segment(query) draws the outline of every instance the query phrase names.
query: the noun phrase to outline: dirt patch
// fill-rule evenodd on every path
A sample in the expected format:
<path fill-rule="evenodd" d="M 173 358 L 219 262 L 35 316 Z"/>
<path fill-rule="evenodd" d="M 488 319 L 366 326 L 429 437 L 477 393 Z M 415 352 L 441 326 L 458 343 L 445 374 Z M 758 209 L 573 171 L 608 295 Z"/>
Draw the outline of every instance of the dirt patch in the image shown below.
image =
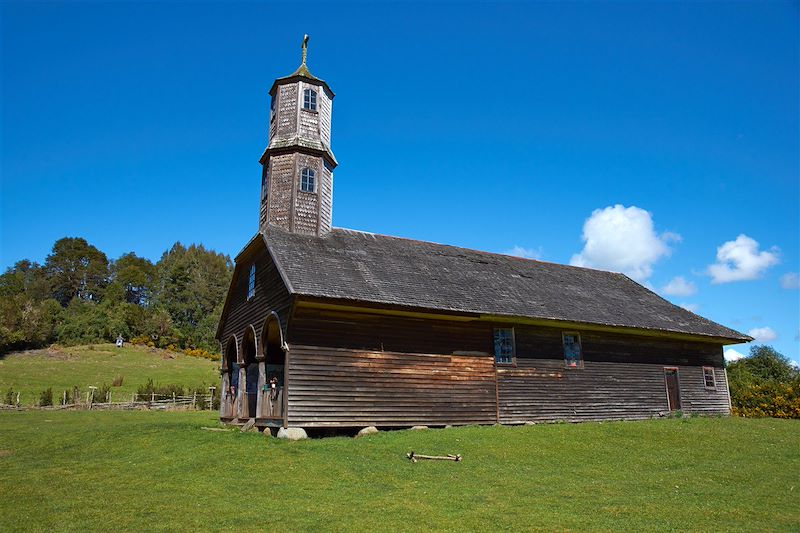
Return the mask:
<path fill-rule="evenodd" d="M 12 455 L 12 450 L 0 449 L 0 458 L 8 457 Z"/>

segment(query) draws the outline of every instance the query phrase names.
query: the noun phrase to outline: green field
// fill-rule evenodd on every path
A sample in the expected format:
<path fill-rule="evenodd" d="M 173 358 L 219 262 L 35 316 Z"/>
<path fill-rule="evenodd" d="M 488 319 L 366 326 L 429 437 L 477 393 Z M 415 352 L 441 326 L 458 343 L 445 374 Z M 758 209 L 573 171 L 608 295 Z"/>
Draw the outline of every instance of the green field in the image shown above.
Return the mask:
<path fill-rule="evenodd" d="M 188 356 L 184 354 L 130 345 L 118 349 L 112 344 L 97 345 L 46 349 L 10 354 L 0 360 L 0 393 L 5 393 L 9 387 L 21 392 L 20 400 L 23 405 L 32 405 L 36 403 L 42 390 L 52 386 L 55 400 L 59 399 L 64 390 L 77 386 L 85 393 L 89 386 L 111 385 L 114 379 L 120 375 L 123 379 L 121 386 L 112 388 L 112 400 L 130 399 L 132 393 L 149 379 L 159 384 L 176 384 L 186 387 L 195 387 L 203 385 L 219 385 L 219 362 L 207 359 Z"/>
<path fill-rule="evenodd" d="M 563 424 L 512 427 L 470 427 L 421 431 L 393 431 L 357 439 L 339 437 L 286 443 L 254 433 L 204 431 L 201 426 L 217 426 L 215 414 L 207 412 L 28 411 L 0 413 L 0 531 L 399 531 L 594 530 L 617 531 L 800 531 L 800 422 L 791 420 L 722 418 L 669 419 L 638 422 Z M 464 462 L 409 462 L 404 455 L 411 450 L 421 453 L 461 453 Z"/>

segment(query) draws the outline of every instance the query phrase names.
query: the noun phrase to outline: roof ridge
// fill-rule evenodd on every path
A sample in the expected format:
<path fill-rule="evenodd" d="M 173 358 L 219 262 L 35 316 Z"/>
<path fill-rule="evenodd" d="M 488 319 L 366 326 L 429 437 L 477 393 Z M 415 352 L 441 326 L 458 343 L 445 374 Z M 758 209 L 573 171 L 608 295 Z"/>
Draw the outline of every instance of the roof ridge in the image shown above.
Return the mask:
<path fill-rule="evenodd" d="M 497 252 L 493 252 L 444 243 L 383 234 L 348 228 L 335 227 L 331 229 L 345 232 L 358 233 L 378 237 L 407 241 L 413 243 L 431 244 L 495 257 L 508 258 L 525 262 L 539 263 L 572 269 L 588 270 L 589 271 L 621 276 L 631 279 L 623 273 L 613 271 L 581 266 L 567 264 L 551 261 L 521 257 Z"/>

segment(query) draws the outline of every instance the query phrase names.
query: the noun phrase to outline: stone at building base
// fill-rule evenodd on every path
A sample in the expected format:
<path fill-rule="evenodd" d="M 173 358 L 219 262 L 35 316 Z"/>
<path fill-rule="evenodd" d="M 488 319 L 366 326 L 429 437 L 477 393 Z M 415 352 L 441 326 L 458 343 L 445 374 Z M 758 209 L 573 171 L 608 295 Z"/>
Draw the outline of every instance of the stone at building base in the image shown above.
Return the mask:
<path fill-rule="evenodd" d="M 534 421 L 527 421 L 523 424 L 526 426 L 530 426 L 535 425 L 538 423 Z"/>
<path fill-rule="evenodd" d="M 414 426 L 410 428 L 410 429 L 414 431 L 421 430 L 425 430 L 429 429 L 428 426 L 420 425 L 418 426 Z"/>
<path fill-rule="evenodd" d="M 362 436 L 374 434 L 378 433 L 380 431 L 374 426 L 369 426 L 362 429 L 358 432 L 357 436 Z"/>
<path fill-rule="evenodd" d="M 307 434 L 304 429 L 300 428 L 285 428 L 281 427 L 277 433 L 277 438 L 282 439 L 294 441 L 308 438 Z"/>

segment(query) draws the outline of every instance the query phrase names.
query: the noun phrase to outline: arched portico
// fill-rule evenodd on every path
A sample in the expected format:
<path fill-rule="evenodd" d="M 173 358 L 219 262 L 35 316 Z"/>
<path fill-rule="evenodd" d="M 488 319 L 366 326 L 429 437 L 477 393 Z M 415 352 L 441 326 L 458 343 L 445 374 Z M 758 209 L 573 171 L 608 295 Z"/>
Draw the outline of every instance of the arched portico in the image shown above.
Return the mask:
<path fill-rule="evenodd" d="M 257 360 L 257 353 L 256 334 L 253 325 L 248 325 L 245 330 L 242 341 L 240 380 L 240 400 L 239 419 L 254 418 L 257 416 L 257 406 L 259 371 L 259 366 Z"/>
<path fill-rule="evenodd" d="M 238 347 L 235 335 L 231 335 L 225 345 L 223 356 L 221 372 L 222 379 L 221 388 L 220 414 L 221 418 L 229 419 L 233 419 L 237 417 L 238 405 L 239 382 Z"/>
<path fill-rule="evenodd" d="M 262 400 L 261 416 L 265 418 L 284 419 L 284 398 L 286 387 L 286 374 L 285 370 L 286 360 L 285 344 L 279 318 L 275 312 L 271 312 L 266 318 L 261 333 L 261 345 L 263 350 L 266 391 Z"/>

